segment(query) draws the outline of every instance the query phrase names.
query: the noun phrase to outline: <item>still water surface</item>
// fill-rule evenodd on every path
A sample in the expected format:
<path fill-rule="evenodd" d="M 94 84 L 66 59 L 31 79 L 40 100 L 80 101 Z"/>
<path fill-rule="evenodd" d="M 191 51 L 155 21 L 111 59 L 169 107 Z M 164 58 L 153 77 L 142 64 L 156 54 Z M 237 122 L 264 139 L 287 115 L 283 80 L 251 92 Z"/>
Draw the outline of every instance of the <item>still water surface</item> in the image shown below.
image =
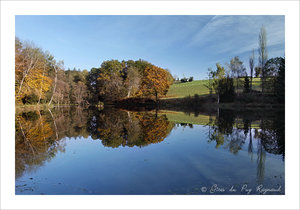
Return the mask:
<path fill-rule="evenodd" d="M 170 111 L 134 112 L 114 109 L 104 110 L 73 108 L 66 107 L 52 110 L 23 112 L 16 114 L 16 179 L 15 190 L 16 194 L 80 194 L 110 195 L 117 194 L 144 194 L 149 195 L 156 194 L 160 195 L 167 194 L 284 194 L 284 181 L 285 177 L 284 162 L 284 112 L 264 112 L 258 113 L 250 112 L 236 113 L 226 110 L 221 110 L 216 114 L 174 112 Z"/>

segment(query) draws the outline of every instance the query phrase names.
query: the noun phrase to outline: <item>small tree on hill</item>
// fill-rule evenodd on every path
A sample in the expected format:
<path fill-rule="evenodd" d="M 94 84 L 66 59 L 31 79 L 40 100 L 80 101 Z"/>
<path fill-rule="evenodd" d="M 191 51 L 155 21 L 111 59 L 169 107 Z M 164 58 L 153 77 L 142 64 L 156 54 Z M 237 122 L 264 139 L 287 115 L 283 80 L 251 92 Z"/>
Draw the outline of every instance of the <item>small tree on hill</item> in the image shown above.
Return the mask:
<path fill-rule="evenodd" d="M 220 101 L 220 96 L 222 91 L 221 82 L 222 84 L 222 79 L 226 78 L 225 77 L 225 71 L 224 67 L 223 67 L 218 63 L 215 65 L 217 66 L 217 70 L 211 72 L 213 81 L 212 84 L 212 86 L 216 93 L 218 97 L 218 104 Z"/>
<path fill-rule="evenodd" d="M 239 78 L 243 76 L 244 76 L 246 68 L 245 70 L 245 68 L 242 61 L 240 60 L 238 56 L 237 56 L 233 58 L 232 58 L 229 65 L 229 69 L 231 70 L 232 76 L 236 77 L 236 88 L 238 92 L 239 86 Z"/>

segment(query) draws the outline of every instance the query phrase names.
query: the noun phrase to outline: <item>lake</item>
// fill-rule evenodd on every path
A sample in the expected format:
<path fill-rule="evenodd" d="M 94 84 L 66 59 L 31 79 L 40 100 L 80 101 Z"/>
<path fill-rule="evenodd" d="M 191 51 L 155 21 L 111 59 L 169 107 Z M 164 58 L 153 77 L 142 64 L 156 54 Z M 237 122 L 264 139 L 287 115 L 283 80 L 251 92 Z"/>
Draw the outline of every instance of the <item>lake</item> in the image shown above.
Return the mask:
<path fill-rule="evenodd" d="M 284 111 L 273 111 L 267 110 L 253 111 L 219 110 L 213 113 L 197 112 L 184 112 L 160 110 L 146 111 L 129 111 L 110 108 L 101 110 L 95 108 L 85 109 L 78 107 L 59 107 L 49 110 L 40 110 L 16 113 L 15 164 L 15 194 L 20 195 L 66 195 L 171 195 L 175 194 L 194 195 L 263 194 L 285 194 L 285 166 Z"/>

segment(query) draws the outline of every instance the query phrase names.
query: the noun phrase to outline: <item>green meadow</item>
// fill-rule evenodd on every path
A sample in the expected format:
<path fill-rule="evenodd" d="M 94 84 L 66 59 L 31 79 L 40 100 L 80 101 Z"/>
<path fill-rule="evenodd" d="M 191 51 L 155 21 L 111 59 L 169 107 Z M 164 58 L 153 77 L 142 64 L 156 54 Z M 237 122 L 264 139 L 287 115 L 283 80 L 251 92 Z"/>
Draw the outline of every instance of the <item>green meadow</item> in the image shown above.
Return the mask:
<path fill-rule="evenodd" d="M 204 96 L 209 94 L 209 91 L 207 87 L 209 81 L 207 80 L 195 80 L 195 81 L 183 83 L 176 83 L 172 85 L 171 86 L 167 94 L 166 98 L 182 98 L 188 96 L 195 96 L 193 95 L 197 94 L 200 96 Z M 260 87 L 261 81 L 260 83 L 260 78 L 253 78 L 253 90 L 260 91 Z M 244 84 L 244 79 L 239 79 L 239 83 L 240 89 L 237 91 L 241 92 Z"/>

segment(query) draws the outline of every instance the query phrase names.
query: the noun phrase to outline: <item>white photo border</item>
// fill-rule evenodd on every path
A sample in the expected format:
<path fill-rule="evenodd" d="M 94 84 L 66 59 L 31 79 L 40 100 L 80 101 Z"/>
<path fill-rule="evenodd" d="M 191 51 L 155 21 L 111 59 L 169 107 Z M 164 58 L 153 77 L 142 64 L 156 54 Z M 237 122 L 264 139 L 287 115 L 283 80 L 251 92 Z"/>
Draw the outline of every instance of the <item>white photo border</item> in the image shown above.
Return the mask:
<path fill-rule="evenodd" d="M 299 1 L 1 1 L 1 203 L 1 209 L 112 209 L 202 209 L 299 209 L 299 203 Z M 244 195 L 240 196 L 232 195 L 200 195 L 186 196 L 182 195 L 146 196 L 115 196 L 103 195 L 77 196 L 15 195 L 15 142 L 14 138 L 15 132 L 14 63 L 15 19 L 15 15 L 285 15 L 285 45 L 286 67 L 286 105 L 285 172 L 285 195 Z"/>

